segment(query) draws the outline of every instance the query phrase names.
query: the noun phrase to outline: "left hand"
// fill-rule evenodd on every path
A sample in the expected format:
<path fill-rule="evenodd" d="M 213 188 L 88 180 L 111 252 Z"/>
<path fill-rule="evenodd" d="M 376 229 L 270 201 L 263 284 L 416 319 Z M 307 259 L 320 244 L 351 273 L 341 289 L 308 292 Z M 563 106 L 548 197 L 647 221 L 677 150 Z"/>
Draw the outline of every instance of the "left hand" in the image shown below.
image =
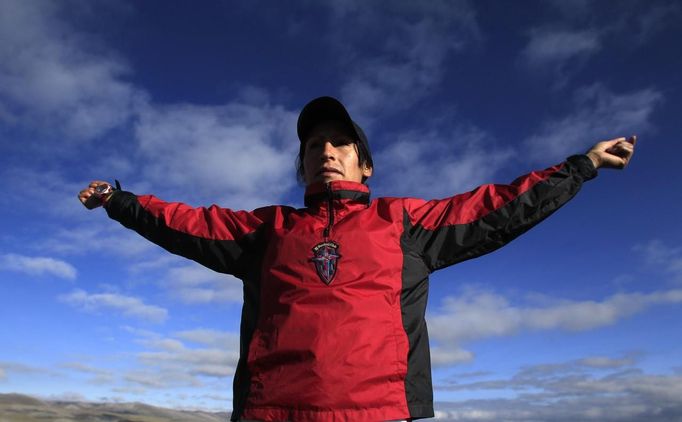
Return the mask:
<path fill-rule="evenodd" d="M 627 166 L 634 152 L 634 148 L 637 138 L 635 135 L 628 138 L 623 137 L 600 142 L 593 146 L 586 154 L 592 161 L 596 169 L 602 168 L 609 168 L 622 169 Z"/>
<path fill-rule="evenodd" d="M 95 190 L 98 186 L 103 185 L 111 186 L 108 182 L 102 181 L 92 181 L 88 186 L 79 192 L 78 198 L 84 206 L 89 209 L 93 209 L 98 207 L 104 204 L 109 198 L 113 192 L 103 197 L 98 196 L 95 198 L 91 198 L 96 195 Z"/>

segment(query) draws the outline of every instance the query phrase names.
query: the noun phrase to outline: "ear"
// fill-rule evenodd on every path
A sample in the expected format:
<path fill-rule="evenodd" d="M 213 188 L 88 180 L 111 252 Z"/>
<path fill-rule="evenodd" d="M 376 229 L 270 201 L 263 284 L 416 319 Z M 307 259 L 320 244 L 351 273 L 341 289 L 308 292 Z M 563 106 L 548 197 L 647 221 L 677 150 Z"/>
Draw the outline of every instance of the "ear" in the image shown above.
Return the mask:
<path fill-rule="evenodd" d="M 365 178 L 369 178 L 372 174 L 373 172 L 373 168 L 366 163 L 362 165 L 362 171 L 363 175 Z"/>

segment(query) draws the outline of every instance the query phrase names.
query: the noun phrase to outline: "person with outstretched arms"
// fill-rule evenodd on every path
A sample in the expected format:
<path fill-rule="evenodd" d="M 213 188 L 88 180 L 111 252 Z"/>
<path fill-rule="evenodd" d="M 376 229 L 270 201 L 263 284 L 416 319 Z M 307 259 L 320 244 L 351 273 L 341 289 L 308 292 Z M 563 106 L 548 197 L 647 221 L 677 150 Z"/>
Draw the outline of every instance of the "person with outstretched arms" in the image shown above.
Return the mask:
<path fill-rule="evenodd" d="M 218 272 L 231 274 L 243 280 L 244 301 L 241 324 L 240 357 L 234 378 L 232 421 L 344 421 L 365 422 L 409 420 L 434 417 L 428 334 L 425 319 L 429 273 L 499 249 L 552 214 L 576 195 L 583 183 L 597 176 L 598 168 L 624 169 L 633 155 L 636 137 L 613 139 L 597 143 L 585 154 L 575 155 L 554 166 L 521 176 L 508 185 L 488 185 L 444 199 L 386 198 L 371 199 L 368 184 L 374 167 L 367 137 L 342 104 L 332 97 L 319 97 L 306 105 L 299 116 L 297 128 L 299 140 L 298 176 L 306 185 L 304 209 L 277 204 L 245 212 L 219 206 L 194 208 L 178 202 L 166 202 L 154 196 L 132 194 L 103 181 L 92 181 L 77 197 L 91 209 L 102 205 L 110 217 L 169 251 L 195 261 Z"/>

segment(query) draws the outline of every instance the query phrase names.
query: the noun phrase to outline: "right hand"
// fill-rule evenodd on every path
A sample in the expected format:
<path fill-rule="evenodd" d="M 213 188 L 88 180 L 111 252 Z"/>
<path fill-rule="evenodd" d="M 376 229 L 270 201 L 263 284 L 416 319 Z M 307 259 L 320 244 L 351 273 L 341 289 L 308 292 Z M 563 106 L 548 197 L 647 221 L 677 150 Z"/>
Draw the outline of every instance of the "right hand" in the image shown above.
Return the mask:
<path fill-rule="evenodd" d="M 586 154 L 592 161 L 596 169 L 603 168 L 607 168 L 622 169 L 626 167 L 633 155 L 637 137 L 634 135 L 628 138 L 621 137 L 598 143 L 591 148 Z"/>
<path fill-rule="evenodd" d="M 101 206 L 102 202 L 98 201 L 91 207 L 87 207 L 86 203 L 88 200 L 94 193 L 96 187 L 102 185 L 110 185 L 110 183 L 103 181 L 92 181 L 87 187 L 79 192 L 78 198 L 84 206 L 89 209 L 93 209 Z"/>

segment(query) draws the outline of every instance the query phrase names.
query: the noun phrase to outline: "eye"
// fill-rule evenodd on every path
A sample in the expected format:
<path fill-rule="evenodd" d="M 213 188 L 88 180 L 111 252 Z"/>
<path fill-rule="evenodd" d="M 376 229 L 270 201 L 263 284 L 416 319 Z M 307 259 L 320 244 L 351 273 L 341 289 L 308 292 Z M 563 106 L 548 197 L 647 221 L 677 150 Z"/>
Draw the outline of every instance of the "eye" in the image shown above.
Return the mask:
<path fill-rule="evenodd" d="M 337 146 L 342 146 L 349 145 L 353 143 L 353 140 L 349 138 L 339 138 L 334 140 L 334 144 Z"/>
<path fill-rule="evenodd" d="M 316 137 L 318 138 L 313 138 L 309 139 L 306 143 L 306 150 L 309 150 L 319 148 L 322 143 L 322 138 Z"/>

